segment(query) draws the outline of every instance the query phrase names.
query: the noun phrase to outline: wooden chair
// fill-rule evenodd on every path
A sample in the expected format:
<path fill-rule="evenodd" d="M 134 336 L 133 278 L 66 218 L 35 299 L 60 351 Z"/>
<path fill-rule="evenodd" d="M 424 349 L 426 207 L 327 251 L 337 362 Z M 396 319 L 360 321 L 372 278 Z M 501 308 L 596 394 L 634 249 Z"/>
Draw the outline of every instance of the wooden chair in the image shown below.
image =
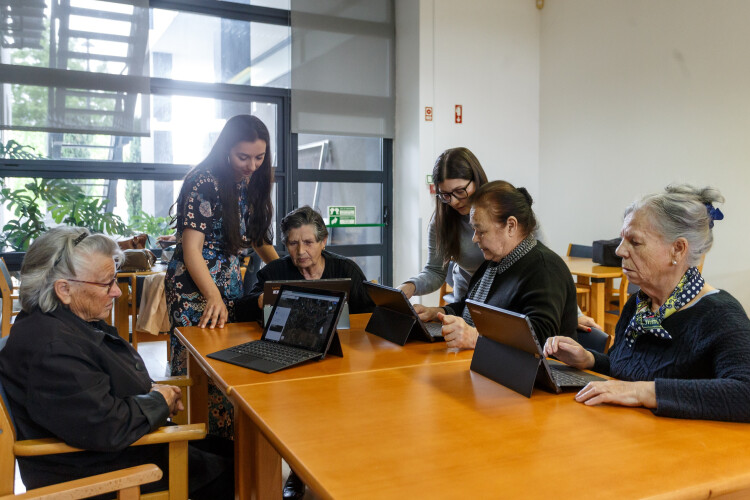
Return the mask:
<path fill-rule="evenodd" d="M 123 500 L 135 500 L 140 498 L 140 486 L 159 480 L 162 476 L 162 471 L 155 464 L 146 464 L 107 473 L 27 491 L 18 495 L 8 495 L 0 497 L 0 500 L 60 499 L 71 500 L 85 498 L 117 491 L 117 498 Z"/>
<path fill-rule="evenodd" d="M 169 491 L 146 494 L 140 498 L 152 500 L 186 500 L 188 496 L 188 441 L 205 438 L 206 431 L 205 424 L 193 424 L 189 425 L 166 426 L 144 436 L 130 446 L 168 443 L 169 451 Z M 0 496 L 14 493 L 15 467 L 16 457 L 40 456 L 81 451 L 81 449 L 70 446 L 55 438 L 17 441 L 11 414 L 7 406 L 7 400 L 4 389 L 0 383 Z M 4 347 L 5 339 L 0 342 L 0 350 Z"/>
<path fill-rule="evenodd" d="M 453 287 L 446 282 L 444 282 L 441 286 L 439 290 L 439 307 L 444 307 L 447 303 L 445 297 L 453 292 Z"/>
<path fill-rule="evenodd" d="M 0 294 L 2 298 L 2 312 L 0 332 L 2 337 L 6 336 L 10 333 L 10 329 L 12 325 L 13 319 L 18 313 L 13 311 L 13 302 L 19 298 L 17 294 L 13 294 L 13 284 L 10 273 L 3 258 L 0 258 Z"/>
<path fill-rule="evenodd" d="M 575 284 L 576 286 L 576 295 L 577 303 L 582 312 L 587 315 L 589 314 L 591 288 L 586 277 L 578 276 Z M 567 252 L 567 256 L 574 257 L 591 258 L 593 254 L 591 246 L 582 245 L 570 243 Z"/>

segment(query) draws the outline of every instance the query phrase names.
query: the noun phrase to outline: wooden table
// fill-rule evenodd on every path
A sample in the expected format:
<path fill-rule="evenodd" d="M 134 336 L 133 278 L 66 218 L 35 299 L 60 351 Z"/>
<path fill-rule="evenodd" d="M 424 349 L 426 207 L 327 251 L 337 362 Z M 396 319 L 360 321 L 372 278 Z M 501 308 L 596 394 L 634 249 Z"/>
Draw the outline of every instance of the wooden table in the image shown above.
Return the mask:
<path fill-rule="evenodd" d="M 595 322 L 603 327 L 604 326 L 606 294 L 605 287 L 605 283 L 607 279 L 621 278 L 623 275 L 621 267 L 611 267 L 598 265 L 589 258 L 574 257 L 568 256 L 560 256 L 569 268 L 571 273 L 577 276 L 580 284 L 581 280 L 590 285 L 591 290 L 590 299 L 591 304 L 590 313 Z"/>
<path fill-rule="evenodd" d="M 244 441 L 236 443 L 250 459 L 251 469 L 241 468 L 241 475 L 250 475 L 261 498 L 271 498 L 279 480 L 267 474 L 278 462 L 279 453 L 320 498 L 644 498 L 707 498 L 734 491 L 736 499 L 750 493 L 750 429 L 748 425 L 656 417 L 647 409 L 609 406 L 589 407 L 575 402 L 571 393 L 556 395 L 536 389 L 530 400 L 469 370 L 469 360 L 286 381 L 281 383 L 234 386 L 232 396 L 246 421 Z"/>
<path fill-rule="evenodd" d="M 117 284 L 121 291 L 121 295 L 115 300 L 113 310 L 113 324 L 118 330 L 119 335 L 130 342 L 137 348 L 137 336 L 135 332 L 136 317 L 137 277 L 161 273 L 165 273 L 167 266 L 164 264 L 156 264 L 150 270 L 133 272 L 117 272 Z M 131 330 L 133 333 L 132 340 L 130 334 Z M 130 320 L 132 316 L 132 330 Z"/>
<path fill-rule="evenodd" d="M 474 351 L 447 349 L 444 343 L 409 342 L 402 347 L 364 331 L 370 314 L 350 315 L 351 330 L 339 330 L 344 357 L 329 356 L 319 362 L 312 362 L 270 374 L 265 374 L 206 357 L 206 355 L 224 348 L 260 338 L 263 329 L 256 323 L 242 323 L 228 324 L 222 329 L 202 329 L 198 327 L 179 327 L 174 331 L 188 351 L 188 374 L 195 384 L 189 388 L 188 409 L 190 423 L 207 422 L 207 380 L 208 376 L 237 406 L 241 402 L 232 395 L 237 386 L 276 385 L 287 381 L 312 378 L 326 378 L 354 373 L 379 371 L 402 367 L 441 363 L 468 362 Z M 246 413 L 238 410 L 235 414 L 235 463 L 237 490 L 243 492 L 240 498 L 281 498 L 281 466 L 279 454 L 251 421 Z"/>

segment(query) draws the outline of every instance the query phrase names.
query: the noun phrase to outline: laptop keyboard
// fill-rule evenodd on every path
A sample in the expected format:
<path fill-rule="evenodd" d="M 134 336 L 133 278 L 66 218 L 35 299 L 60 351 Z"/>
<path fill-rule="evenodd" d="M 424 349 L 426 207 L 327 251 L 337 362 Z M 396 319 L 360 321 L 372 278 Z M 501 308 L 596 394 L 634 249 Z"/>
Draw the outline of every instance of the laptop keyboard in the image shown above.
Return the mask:
<path fill-rule="evenodd" d="M 299 363 L 315 357 L 320 354 L 313 352 L 275 343 L 260 341 L 254 341 L 227 349 L 228 350 L 242 354 L 246 354 L 285 365 L 289 365 Z"/>
<path fill-rule="evenodd" d="M 442 330 L 442 323 L 432 322 L 425 322 L 424 325 L 431 337 L 443 337 Z"/>
<path fill-rule="evenodd" d="M 564 371 L 553 369 L 550 370 L 555 381 L 559 386 L 578 387 L 576 386 L 584 387 L 588 382 L 585 378 L 567 371 Z"/>

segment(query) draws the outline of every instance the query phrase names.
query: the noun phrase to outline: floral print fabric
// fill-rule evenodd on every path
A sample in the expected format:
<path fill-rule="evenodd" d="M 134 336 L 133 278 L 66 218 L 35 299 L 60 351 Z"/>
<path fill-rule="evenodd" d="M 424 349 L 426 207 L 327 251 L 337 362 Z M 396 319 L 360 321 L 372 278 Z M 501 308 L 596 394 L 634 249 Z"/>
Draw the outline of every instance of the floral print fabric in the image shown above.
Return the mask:
<path fill-rule="evenodd" d="M 178 201 L 176 248 L 172 259 L 168 264 L 165 282 L 166 299 L 172 328 L 179 326 L 192 326 L 198 324 L 205 308 L 206 300 L 191 277 L 184 263 L 182 240 L 183 231 L 187 228 L 202 232 L 204 236 L 202 254 L 212 278 L 223 298 L 229 313 L 229 322 L 234 321 L 234 301 L 243 296 L 243 290 L 239 255 L 228 255 L 225 248 L 222 210 L 216 178 L 208 171 L 196 171 L 184 180 L 183 193 Z M 209 383 L 209 433 L 232 438 L 232 405 L 216 386 Z M 170 374 L 173 376 L 187 374 L 187 352 L 173 333 L 170 340 L 171 358 Z M 244 240 L 249 210 L 246 183 L 239 187 L 240 234 Z"/>

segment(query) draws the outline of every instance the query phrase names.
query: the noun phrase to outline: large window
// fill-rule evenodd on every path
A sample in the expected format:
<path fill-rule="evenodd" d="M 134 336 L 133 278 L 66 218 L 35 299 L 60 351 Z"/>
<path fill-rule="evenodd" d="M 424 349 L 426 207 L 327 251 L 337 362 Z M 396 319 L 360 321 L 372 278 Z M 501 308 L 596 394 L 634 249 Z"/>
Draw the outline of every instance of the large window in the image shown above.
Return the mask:
<path fill-rule="evenodd" d="M 271 134 L 272 161 L 279 181 L 285 182 L 287 167 L 290 52 L 289 13 L 270 2 L 169 1 L 165 9 L 157 1 L 129 0 L 46 0 L 32 3 L 38 7 L 13 7 L 0 12 L 0 111 L 0 173 L 6 187 L 21 195 L 30 178 L 87 179 L 86 194 L 103 199 L 101 206 L 134 227 L 166 218 L 188 169 L 205 157 L 227 118 L 240 113 L 254 114 L 263 120 Z M 287 190 L 275 188 L 274 203 L 283 216 L 288 204 L 282 197 Z M 17 215 L 5 205 L 0 212 L 0 227 Z M 45 202 L 41 202 L 48 224 L 54 224 Z"/>
<path fill-rule="evenodd" d="M 390 283 L 390 233 L 387 225 L 390 205 L 390 139 L 290 133 L 291 36 L 289 0 L 39 0 L 0 11 L 0 101 L 0 181 L 21 198 L 32 179 L 74 180 L 105 211 L 118 216 L 133 229 L 155 231 L 164 226 L 187 170 L 205 157 L 227 118 L 244 112 L 259 116 L 269 128 L 276 183 L 272 195 L 275 208 L 274 235 L 278 239 L 278 222 L 289 211 L 306 203 L 315 206 L 331 224 L 330 249 L 357 260 L 369 279 Z M 334 206 L 356 206 L 356 218 L 346 226 L 328 219 L 328 208 Z M 0 227 L 19 217 L 6 202 L 0 211 Z M 54 225 L 52 201 L 39 203 L 47 225 Z"/>

